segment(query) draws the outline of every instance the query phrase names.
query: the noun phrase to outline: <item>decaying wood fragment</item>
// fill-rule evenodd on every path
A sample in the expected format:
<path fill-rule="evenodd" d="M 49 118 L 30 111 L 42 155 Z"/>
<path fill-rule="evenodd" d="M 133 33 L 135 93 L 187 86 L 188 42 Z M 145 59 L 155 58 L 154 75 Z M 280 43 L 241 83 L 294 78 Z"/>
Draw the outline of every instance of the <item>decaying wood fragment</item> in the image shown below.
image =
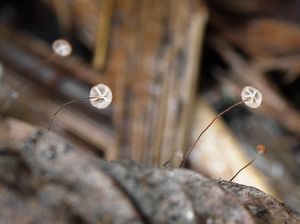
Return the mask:
<path fill-rule="evenodd" d="M 279 56 L 290 55 L 296 55 L 300 53 L 299 46 L 300 48 L 300 28 L 298 24 L 289 22 L 283 20 L 275 19 L 271 19 L 266 17 L 266 18 L 255 19 L 251 20 L 242 28 L 237 28 L 234 30 L 230 30 L 224 31 L 223 35 L 226 39 L 232 43 L 234 43 L 254 58 L 259 59 L 270 58 L 274 58 Z"/>
<path fill-rule="evenodd" d="M 299 223 L 299 215 L 294 213 L 285 207 L 284 203 L 281 203 L 276 200 L 268 195 L 262 192 L 255 188 L 243 185 L 232 183 L 226 181 L 220 180 L 216 182 L 218 183 L 226 190 L 235 194 L 255 219 L 256 223 L 262 224 L 270 222 L 271 223 L 289 223 L 294 224 Z"/>
<path fill-rule="evenodd" d="M 95 223 L 99 222 L 104 223 L 140 223 L 140 217 L 127 198 L 124 194 L 106 174 L 99 169 L 99 162 L 97 159 L 83 151 L 75 148 L 56 136 L 44 130 L 37 130 L 29 127 L 21 123 L 11 121 L 6 123 L 1 131 L 2 140 L 7 138 L 12 140 L 0 149 L 1 179 L 3 195 L 1 194 L 0 202 L 4 207 L 8 202 L 10 206 L 0 210 L 0 223 L 25 223 L 20 220 L 28 220 L 26 223 L 40 222 L 45 223 Z M 22 127 L 22 133 L 15 136 L 15 131 Z"/>
<path fill-rule="evenodd" d="M 0 223 L 30 223 L 34 222 L 51 223 L 155 223 L 159 222 L 168 223 L 231 223 L 300 223 L 300 216 L 287 208 L 281 203 L 257 189 L 228 182 L 211 180 L 191 171 L 183 169 L 168 169 L 139 165 L 132 162 L 107 162 L 69 144 L 59 137 L 42 129 L 38 129 L 16 120 L 5 120 L 0 130 L 0 206 Z M 21 130 L 15 134 L 15 130 Z"/>

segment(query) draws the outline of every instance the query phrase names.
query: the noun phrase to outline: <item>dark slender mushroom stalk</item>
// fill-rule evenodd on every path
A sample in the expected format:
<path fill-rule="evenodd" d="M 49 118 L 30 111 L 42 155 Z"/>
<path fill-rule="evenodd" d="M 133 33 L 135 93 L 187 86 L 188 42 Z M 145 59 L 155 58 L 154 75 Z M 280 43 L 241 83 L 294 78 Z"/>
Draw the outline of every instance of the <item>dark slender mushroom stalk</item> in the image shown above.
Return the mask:
<path fill-rule="evenodd" d="M 244 166 L 228 181 L 231 182 L 236 178 L 238 174 L 253 163 L 256 159 L 258 155 L 265 154 L 267 151 L 267 149 L 265 145 L 261 144 L 257 145 L 256 149 L 256 153 L 254 157 Z"/>
<path fill-rule="evenodd" d="M 217 119 L 227 112 L 233 109 L 242 104 L 244 104 L 249 107 L 252 108 L 257 108 L 261 105 L 262 101 L 262 95 L 260 91 L 255 88 L 251 86 L 248 86 L 244 87 L 241 93 L 241 100 L 232 105 L 217 115 L 207 126 L 198 136 L 196 140 L 189 148 L 186 152 L 181 163 L 179 167 L 183 167 L 188 157 L 197 144 L 199 140 L 202 136 Z"/>
<path fill-rule="evenodd" d="M 50 120 L 50 123 L 48 129 L 49 132 L 51 128 L 55 118 L 59 112 L 67 106 L 76 102 L 79 100 L 90 100 L 90 102 L 92 106 L 97 108 L 98 109 L 104 109 L 108 107 L 111 104 L 113 97 L 111 89 L 106 85 L 102 84 L 99 84 L 91 88 L 90 93 L 91 94 L 87 97 L 76 98 L 67 102 L 60 106 L 52 116 Z"/>
<path fill-rule="evenodd" d="M 180 164 L 182 163 L 183 157 L 184 156 L 182 152 L 183 151 L 176 151 L 171 157 L 171 158 L 166 161 L 166 162 L 161 165 L 166 168 L 167 167 L 171 165 L 172 167 L 176 167 Z"/>

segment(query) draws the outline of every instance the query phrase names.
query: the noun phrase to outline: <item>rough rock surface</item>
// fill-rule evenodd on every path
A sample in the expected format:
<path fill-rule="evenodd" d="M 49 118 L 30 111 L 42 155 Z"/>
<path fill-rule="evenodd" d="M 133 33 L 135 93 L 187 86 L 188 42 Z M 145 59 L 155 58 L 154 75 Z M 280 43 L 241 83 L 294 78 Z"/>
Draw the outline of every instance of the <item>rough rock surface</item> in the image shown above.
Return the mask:
<path fill-rule="evenodd" d="M 31 127 L 23 123 L 13 120 L 7 120 L 0 130 L 0 223 L 247 223 L 300 223 L 299 215 L 289 210 L 285 205 L 266 194 L 254 188 L 224 181 L 210 180 L 194 172 L 183 169 L 170 169 L 142 166 L 129 161 L 124 162 L 107 162 L 73 146 L 54 134 Z"/>
<path fill-rule="evenodd" d="M 272 197 L 253 187 L 242 185 L 221 180 L 219 180 L 216 182 L 224 188 L 224 189 L 233 193 L 237 196 L 240 202 L 246 207 L 250 214 L 254 217 L 256 222 L 261 224 L 266 223 L 272 223 L 276 224 L 285 223 L 294 223 L 292 224 L 300 223 L 299 218 L 299 214 L 295 214 L 290 210 L 285 207 L 284 203 L 278 201 Z"/>

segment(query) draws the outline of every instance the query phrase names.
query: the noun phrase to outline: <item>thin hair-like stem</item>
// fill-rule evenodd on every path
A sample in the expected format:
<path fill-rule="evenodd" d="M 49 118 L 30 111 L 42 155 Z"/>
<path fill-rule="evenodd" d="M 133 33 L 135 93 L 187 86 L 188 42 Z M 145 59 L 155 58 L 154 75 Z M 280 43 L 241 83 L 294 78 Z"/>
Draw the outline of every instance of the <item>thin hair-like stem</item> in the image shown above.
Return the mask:
<path fill-rule="evenodd" d="M 96 97 L 83 97 L 79 98 L 76 98 L 67 102 L 60 106 L 52 116 L 50 120 L 49 126 L 48 128 L 48 132 L 49 132 L 52 126 L 54 120 L 57 114 L 65 107 L 78 101 L 79 100 L 86 100 L 94 98 L 98 98 Z"/>
<path fill-rule="evenodd" d="M 165 167 L 169 164 L 171 159 L 168 160 L 161 165 L 164 167 Z"/>
<path fill-rule="evenodd" d="M 194 142 L 185 154 L 183 159 L 179 167 L 181 168 L 185 164 L 186 160 L 190 154 L 193 149 L 196 145 L 201 137 L 207 130 L 217 119 L 230 110 L 236 107 L 245 102 L 245 100 L 241 100 L 229 107 L 225 110 L 218 114 L 208 125 L 199 135 L 195 142 Z"/>
<path fill-rule="evenodd" d="M 256 153 L 253 159 L 249 162 L 236 173 L 229 181 L 230 182 L 232 182 L 239 173 L 249 166 L 256 160 L 257 156 L 258 153 Z"/>

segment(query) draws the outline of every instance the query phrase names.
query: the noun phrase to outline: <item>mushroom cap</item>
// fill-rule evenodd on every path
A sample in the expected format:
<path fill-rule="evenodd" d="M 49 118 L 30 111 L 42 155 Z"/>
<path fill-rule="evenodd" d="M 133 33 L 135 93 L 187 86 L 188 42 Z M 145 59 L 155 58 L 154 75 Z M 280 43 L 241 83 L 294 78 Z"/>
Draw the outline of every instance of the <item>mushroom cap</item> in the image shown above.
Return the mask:
<path fill-rule="evenodd" d="M 241 97 L 245 104 L 247 106 L 251 108 L 257 108 L 261 105 L 263 97 L 261 92 L 255 88 L 251 86 L 247 86 L 245 87 L 244 87 L 241 93 Z"/>
<path fill-rule="evenodd" d="M 112 101 L 113 97 L 111 89 L 106 85 L 102 84 L 99 84 L 91 88 L 90 93 L 90 104 L 98 109 L 103 109 L 109 106 Z"/>
<path fill-rule="evenodd" d="M 262 144 L 260 144 L 256 146 L 256 149 L 259 154 L 265 154 L 267 151 L 267 147 L 264 145 Z"/>
<path fill-rule="evenodd" d="M 57 39 L 59 40 L 55 40 L 52 45 L 52 48 L 55 53 L 56 54 L 62 57 L 66 57 L 70 55 L 72 52 L 72 47 L 71 45 L 67 40 L 63 39 Z"/>

